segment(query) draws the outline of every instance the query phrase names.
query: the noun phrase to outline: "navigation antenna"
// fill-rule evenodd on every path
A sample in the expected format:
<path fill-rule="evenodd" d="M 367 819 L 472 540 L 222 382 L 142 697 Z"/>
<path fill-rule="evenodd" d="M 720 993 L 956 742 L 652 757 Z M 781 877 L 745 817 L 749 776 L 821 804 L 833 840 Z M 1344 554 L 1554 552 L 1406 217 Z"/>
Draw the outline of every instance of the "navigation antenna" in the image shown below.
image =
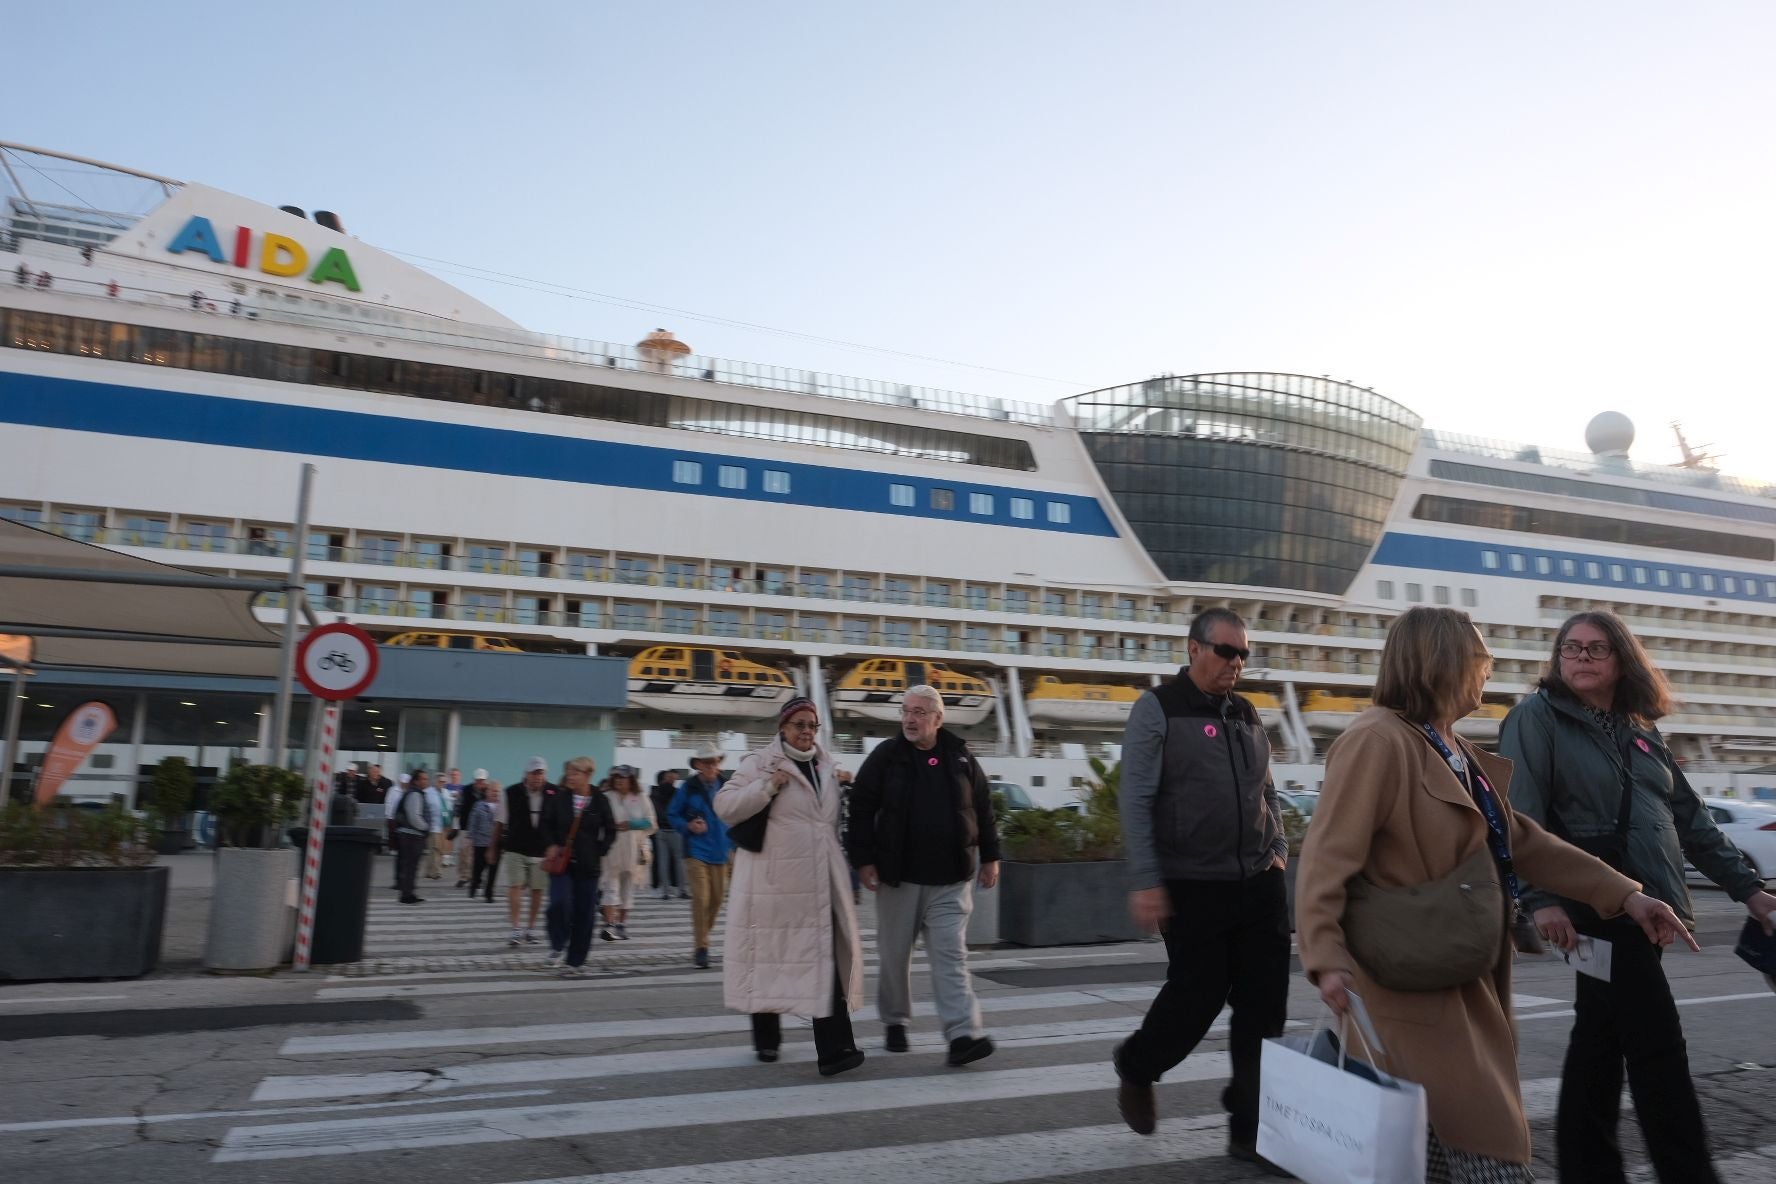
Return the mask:
<path fill-rule="evenodd" d="M 1715 463 L 1719 458 L 1719 454 L 1713 450 L 1715 446 L 1711 444 L 1692 446 L 1687 440 L 1680 421 L 1671 421 L 1670 426 L 1675 434 L 1682 458 L 1678 466 L 1689 469 L 1714 471 L 1719 466 Z"/>

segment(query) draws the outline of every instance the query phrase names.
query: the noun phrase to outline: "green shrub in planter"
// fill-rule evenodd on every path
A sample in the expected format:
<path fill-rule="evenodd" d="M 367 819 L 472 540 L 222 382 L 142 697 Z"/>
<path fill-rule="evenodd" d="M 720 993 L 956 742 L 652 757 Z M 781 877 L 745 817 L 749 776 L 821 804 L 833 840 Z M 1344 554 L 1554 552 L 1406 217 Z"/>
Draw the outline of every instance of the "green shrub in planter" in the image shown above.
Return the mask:
<path fill-rule="evenodd" d="M 183 832 L 194 794 L 195 779 L 187 759 L 180 756 L 168 756 L 159 761 L 151 783 L 152 797 L 147 810 L 152 828 L 164 832 Z"/>
<path fill-rule="evenodd" d="M 281 828 L 295 817 L 304 796 L 305 784 L 302 776 L 289 770 L 269 766 L 242 764 L 235 765 L 210 793 L 210 805 L 216 819 L 219 846 L 276 848 Z"/>
<path fill-rule="evenodd" d="M 1003 858 L 1012 861 L 1026 863 L 1099 862 L 1123 859 L 1119 801 L 1120 764 L 1111 767 L 1095 757 L 1091 762 L 1095 777 L 1081 792 L 1083 809 L 1033 809 L 998 812 Z"/>
<path fill-rule="evenodd" d="M 26 803 L 12 803 L 0 808 L 0 866 L 71 868 L 94 867 L 138 867 L 152 864 L 155 856 L 142 820 L 116 803 L 103 810 L 68 807 L 41 809 Z"/>

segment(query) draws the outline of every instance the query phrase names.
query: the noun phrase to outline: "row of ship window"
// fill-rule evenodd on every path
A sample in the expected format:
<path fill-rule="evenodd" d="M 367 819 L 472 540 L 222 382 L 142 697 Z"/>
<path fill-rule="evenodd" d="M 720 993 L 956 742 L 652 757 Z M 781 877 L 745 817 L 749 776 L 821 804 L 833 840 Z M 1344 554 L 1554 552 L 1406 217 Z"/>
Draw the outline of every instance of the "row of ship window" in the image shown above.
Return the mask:
<path fill-rule="evenodd" d="M 1404 600 L 1409 603 L 1425 603 L 1424 584 L 1407 581 L 1404 585 Z M 1377 584 L 1377 598 L 1384 601 L 1394 601 L 1396 588 L 1394 580 L 1378 579 Z M 1451 606 L 1451 588 L 1447 586 L 1432 586 L 1431 603 L 1441 606 Z M 1460 605 L 1466 608 L 1477 607 L 1477 589 L 1464 587 L 1459 589 Z"/>
<path fill-rule="evenodd" d="M 745 466 L 723 464 L 716 466 L 716 483 L 719 488 L 741 491 L 749 488 L 750 474 Z M 690 486 L 704 485 L 705 465 L 698 461 L 680 459 L 672 462 L 673 483 Z M 767 493 L 785 495 L 791 491 L 791 474 L 785 470 L 765 469 L 760 474 L 760 488 Z M 996 495 L 971 491 L 967 496 L 967 510 L 970 514 L 989 517 L 996 515 Z M 889 504 L 898 507 L 915 507 L 919 501 L 916 486 L 892 482 L 889 487 Z M 943 487 L 929 488 L 929 509 L 953 512 L 956 508 L 956 491 Z M 1035 499 L 1014 496 L 1007 499 L 1010 517 L 1019 520 L 1034 520 L 1036 506 Z M 1065 525 L 1071 521 L 1071 506 L 1065 502 L 1049 501 L 1045 507 L 1046 521 Z"/>
<path fill-rule="evenodd" d="M 1516 552 L 1501 553 L 1495 550 L 1481 550 L 1482 567 L 1491 570 L 1503 569 L 1522 574 L 1532 568 L 1538 575 L 1553 575 L 1556 571 L 1563 578 L 1578 578 L 1581 571 L 1588 580 L 1607 580 L 1616 583 L 1627 583 L 1712 592 L 1717 590 L 1729 595 L 1759 596 L 1759 580 L 1752 577 L 1717 576 L 1713 573 L 1679 570 L 1593 561 L 1583 561 L 1538 555 L 1532 557 Z M 1761 580 L 1763 596 L 1776 599 L 1776 580 Z"/>

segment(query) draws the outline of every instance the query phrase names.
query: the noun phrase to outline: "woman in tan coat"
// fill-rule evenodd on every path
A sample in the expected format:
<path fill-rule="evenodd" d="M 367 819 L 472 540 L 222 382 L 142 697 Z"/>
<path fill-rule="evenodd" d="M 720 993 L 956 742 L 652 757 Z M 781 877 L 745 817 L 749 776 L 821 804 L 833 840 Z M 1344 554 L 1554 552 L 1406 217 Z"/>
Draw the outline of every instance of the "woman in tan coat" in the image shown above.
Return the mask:
<path fill-rule="evenodd" d="M 863 964 L 859 928 L 851 897 L 850 872 L 838 839 L 842 777 L 833 759 L 818 745 L 818 715 L 811 700 L 795 697 L 781 710 L 778 738 L 742 760 L 733 778 L 715 795 L 714 810 L 730 828 L 768 809 L 762 851 L 736 848 L 727 916 L 723 969 L 725 1006 L 751 1014 L 755 1049 L 763 1062 L 779 1058 L 781 1013 L 812 1016 L 819 1073 L 829 1077 L 860 1066 L 865 1058 L 854 1042 L 849 1013 L 862 1005 Z"/>
<path fill-rule="evenodd" d="M 1423 884 L 1446 877 L 1484 845 L 1490 847 L 1507 890 L 1515 886 L 1514 868 L 1526 880 L 1589 904 L 1605 916 L 1629 915 L 1658 944 L 1692 940 L 1670 907 L 1639 892 L 1639 885 L 1511 812 L 1507 798 L 1511 763 L 1474 749 L 1454 735 L 1453 724 L 1478 706 L 1492 660 L 1466 613 L 1422 606 L 1405 613 L 1389 630 L 1372 706 L 1329 749 L 1323 792 L 1304 846 L 1297 887 L 1297 929 L 1303 967 L 1329 1006 L 1342 1015 L 1352 991 L 1364 999 L 1386 1050 L 1381 1067 L 1425 1088 L 1432 1130 L 1426 1182 L 1533 1181 L 1529 1127 L 1522 1106 L 1510 1003 L 1512 947 L 1506 935 L 1490 974 L 1449 989 L 1411 992 L 1382 988 L 1348 950 L 1343 929 L 1348 882 L 1359 874 L 1381 889 Z"/>

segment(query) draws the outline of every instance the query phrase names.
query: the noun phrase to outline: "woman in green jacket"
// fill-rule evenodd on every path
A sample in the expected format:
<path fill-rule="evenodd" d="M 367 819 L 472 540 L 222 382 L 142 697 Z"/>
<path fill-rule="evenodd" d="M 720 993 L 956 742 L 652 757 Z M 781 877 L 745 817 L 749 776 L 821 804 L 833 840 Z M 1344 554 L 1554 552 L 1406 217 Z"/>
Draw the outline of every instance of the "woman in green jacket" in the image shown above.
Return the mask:
<path fill-rule="evenodd" d="M 1749 860 L 1722 833 L 1672 757 L 1654 722 L 1672 707 L 1667 683 L 1621 620 L 1609 612 L 1586 612 L 1569 617 L 1558 632 L 1547 672 L 1535 692 L 1512 709 L 1503 726 L 1499 752 L 1515 764 L 1508 792 L 1514 809 L 1642 882 L 1646 893 L 1669 904 L 1692 929 L 1695 924 L 1684 877 L 1685 858 L 1771 929 L 1776 906 Z M 1621 1182 L 1626 1178 L 1616 1135 L 1624 1068 L 1654 1171 L 1665 1183 L 1712 1184 L 1716 1181 L 1678 1013 L 1660 962 L 1661 950 L 1631 924 L 1601 920 L 1586 906 L 1526 887 L 1523 899 L 1543 937 L 1569 951 L 1582 935 L 1612 943 L 1611 980 L 1578 976 L 1574 1024 L 1564 1065 L 1557 1115 L 1556 1146 L 1561 1181 Z"/>

